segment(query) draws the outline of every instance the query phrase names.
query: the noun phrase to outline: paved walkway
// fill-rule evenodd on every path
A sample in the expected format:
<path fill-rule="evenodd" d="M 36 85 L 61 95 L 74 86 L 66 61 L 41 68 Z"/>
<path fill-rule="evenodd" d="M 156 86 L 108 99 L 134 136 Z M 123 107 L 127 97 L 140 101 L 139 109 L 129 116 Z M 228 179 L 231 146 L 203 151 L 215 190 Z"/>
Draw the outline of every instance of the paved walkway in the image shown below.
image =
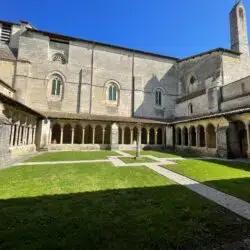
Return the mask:
<path fill-rule="evenodd" d="M 131 157 L 131 155 L 127 153 L 120 151 L 115 151 L 122 156 L 108 156 L 107 159 L 97 160 L 90 160 L 68 161 L 44 162 L 31 162 L 17 163 L 12 166 L 30 165 L 48 165 L 63 164 L 86 163 L 111 162 L 114 166 L 119 167 L 132 167 L 145 166 L 163 176 L 164 176 L 173 181 L 188 188 L 189 189 L 214 202 L 241 216 L 246 219 L 250 220 L 250 203 L 247 202 L 240 199 L 224 193 L 215 189 L 200 183 L 189 178 L 181 175 L 160 166 L 162 165 L 177 164 L 171 160 L 191 160 L 192 158 L 159 158 L 151 155 L 143 155 L 144 158 L 149 158 L 156 161 L 155 163 L 133 163 L 127 164 L 122 161 L 122 157 Z M 206 159 L 204 158 L 194 158 L 192 159 Z M 216 158 L 205 158 L 207 159 L 214 159 Z"/>
<path fill-rule="evenodd" d="M 250 203 L 246 202 L 242 200 L 232 196 L 224 193 L 213 188 L 207 186 L 191 179 L 181 175 L 173 172 L 158 165 L 153 163 L 154 164 L 147 164 L 147 167 L 160 174 L 170 179 L 179 184 L 184 186 L 193 191 L 207 198 L 237 214 L 245 218 L 246 219 L 250 220 Z"/>

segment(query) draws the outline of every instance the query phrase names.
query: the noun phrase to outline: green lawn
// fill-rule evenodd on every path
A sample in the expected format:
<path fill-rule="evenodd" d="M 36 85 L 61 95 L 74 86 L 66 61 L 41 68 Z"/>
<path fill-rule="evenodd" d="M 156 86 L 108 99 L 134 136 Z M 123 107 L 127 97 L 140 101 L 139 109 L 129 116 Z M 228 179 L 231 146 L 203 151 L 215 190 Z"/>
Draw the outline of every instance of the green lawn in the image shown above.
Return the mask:
<path fill-rule="evenodd" d="M 151 155 L 160 158 L 170 158 L 187 157 L 198 157 L 194 155 L 194 154 L 182 152 L 175 152 L 171 150 L 163 151 L 143 150 L 141 151 L 141 155 Z M 125 152 L 130 154 L 134 156 L 136 155 L 136 151 L 125 151 Z"/>
<path fill-rule="evenodd" d="M 36 162 L 55 161 L 64 161 L 91 160 L 102 159 L 106 159 L 107 156 L 118 156 L 120 155 L 115 152 L 111 151 L 96 151 L 88 152 L 67 151 L 63 152 L 50 152 L 44 153 L 38 156 L 29 159 L 25 162 Z"/>
<path fill-rule="evenodd" d="M 186 160 L 184 161 L 175 161 L 179 164 L 175 165 L 166 165 L 165 167 L 176 172 L 208 185 L 218 189 L 219 190 L 250 202 L 250 164 L 237 162 L 233 162 L 217 160 Z"/>
<path fill-rule="evenodd" d="M 117 168 L 108 163 L 96 164 L 78 164 L 22 166 L 0 171 L 0 249 L 178 249 L 211 249 L 225 243 L 233 242 L 246 238 L 250 235 L 250 222 L 243 219 L 193 192 L 170 181 L 146 168 L 141 167 L 135 168 Z"/>
<path fill-rule="evenodd" d="M 156 161 L 147 157 L 141 157 L 136 159 L 133 157 L 120 157 L 122 158 L 118 158 L 122 161 L 127 164 L 134 163 L 147 163 L 156 162 Z"/>

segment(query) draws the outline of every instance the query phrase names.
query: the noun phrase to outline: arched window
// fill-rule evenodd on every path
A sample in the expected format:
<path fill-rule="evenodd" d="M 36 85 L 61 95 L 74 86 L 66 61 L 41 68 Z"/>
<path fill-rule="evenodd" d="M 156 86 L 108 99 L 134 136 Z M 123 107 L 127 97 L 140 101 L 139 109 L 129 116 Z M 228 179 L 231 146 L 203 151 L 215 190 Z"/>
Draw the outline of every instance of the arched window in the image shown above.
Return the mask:
<path fill-rule="evenodd" d="M 55 76 L 52 78 L 52 82 L 51 95 L 54 96 L 59 96 L 61 95 L 62 87 L 62 80 L 59 76 Z"/>
<path fill-rule="evenodd" d="M 196 81 L 197 81 L 195 77 L 193 76 L 191 76 L 190 81 L 189 81 L 192 86 Z"/>
<path fill-rule="evenodd" d="M 193 106 L 191 102 L 188 107 L 188 111 L 189 115 L 193 114 Z"/>
<path fill-rule="evenodd" d="M 109 101 L 117 101 L 117 97 L 118 93 L 117 86 L 114 84 L 113 84 L 109 86 Z"/>
<path fill-rule="evenodd" d="M 163 101 L 164 103 L 163 94 L 163 89 L 159 88 L 158 88 L 156 89 L 155 89 L 153 93 L 154 93 L 154 102 L 155 108 L 162 108 L 164 104 Z"/>
<path fill-rule="evenodd" d="M 155 104 L 156 106 L 160 106 L 161 108 L 162 104 L 162 92 L 159 90 L 158 89 L 155 93 Z"/>
<path fill-rule="evenodd" d="M 52 57 L 52 61 L 62 63 L 60 64 L 65 64 L 66 62 L 66 61 L 63 54 L 59 53 L 55 53 Z"/>

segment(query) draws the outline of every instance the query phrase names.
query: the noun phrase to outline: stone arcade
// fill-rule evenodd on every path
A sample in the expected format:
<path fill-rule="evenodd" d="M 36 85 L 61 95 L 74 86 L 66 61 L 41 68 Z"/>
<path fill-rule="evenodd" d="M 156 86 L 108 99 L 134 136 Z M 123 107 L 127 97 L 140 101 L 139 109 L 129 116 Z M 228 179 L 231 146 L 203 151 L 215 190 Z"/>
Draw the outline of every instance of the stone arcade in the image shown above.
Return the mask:
<path fill-rule="evenodd" d="M 141 147 L 146 148 L 157 148 L 170 147 L 179 150 L 192 150 L 204 155 L 224 157 L 250 157 L 250 137 L 249 133 L 250 111 L 250 65 L 246 13 L 242 2 L 238 2 L 230 11 L 231 50 L 220 48 L 182 59 L 125 48 L 42 31 L 23 21 L 17 24 L 0 20 L 0 167 L 8 164 L 12 157 L 39 150 L 134 149 L 137 136 L 141 139 Z"/>

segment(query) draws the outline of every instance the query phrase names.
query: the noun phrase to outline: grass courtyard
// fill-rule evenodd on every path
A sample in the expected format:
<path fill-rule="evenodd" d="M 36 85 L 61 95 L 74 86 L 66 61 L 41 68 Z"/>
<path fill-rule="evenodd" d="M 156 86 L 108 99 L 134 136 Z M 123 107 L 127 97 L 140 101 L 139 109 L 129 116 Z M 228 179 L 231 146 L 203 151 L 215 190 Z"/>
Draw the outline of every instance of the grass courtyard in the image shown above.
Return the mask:
<path fill-rule="evenodd" d="M 234 162 L 219 160 L 185 160 L 183 161 L 176 161 L 177 165 L 169 165 L 163 166 L 173 171 L 213 187 L 221 191 L 232 195 L 247 201 L 250 202 L 250 163 Z"/>
<path fill-rule="evenodd" d="M 21 166 L 0 171 L 0 249 L 154 249 L 200 249 L 218 247 L 223 244 L 249 238 L 250 234 L 250 222 L 236 215 L 191 191 L 144 167 L 130 168 L 118 168 L 109 163 L 65 164 L 53 165 L 53 161 L 60 156 L 60 161 L 73 159 L 72 152 L 64 154 L 52 153 L 45 153 L 33 161 L 51 161 L 51 165 L 43 165 Z M 105 158 L 104 153 L 89 152 L 83 156 L 78 151 L 76 160 L 89 158 L 96 159 Z M 107 155 L 112 155 L 110 151 Z"/>

